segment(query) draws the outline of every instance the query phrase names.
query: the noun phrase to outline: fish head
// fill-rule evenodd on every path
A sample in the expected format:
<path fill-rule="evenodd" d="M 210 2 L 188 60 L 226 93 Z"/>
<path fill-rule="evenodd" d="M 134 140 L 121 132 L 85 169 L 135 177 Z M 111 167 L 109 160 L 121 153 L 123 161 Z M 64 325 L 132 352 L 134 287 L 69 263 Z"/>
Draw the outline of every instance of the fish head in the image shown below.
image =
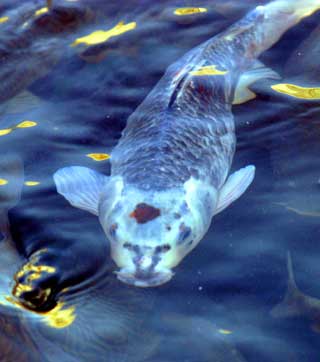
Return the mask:
<path fill-rule="evenodd" d="M 201 240 L 209 227 L 217 200 L 217 194 L 212 188 L 204 187 L 203 183 L 191 179 L 180 188 L 173 188 L 160 191 L 145 191 L 132 187 L 124 188 L 122 193 L 114 203 L 111 209 L 104 210 L 103 205 L 100 211 L 100 221 L 110 242 L 112 258 L 120 269 L 117 273 L 117 278 L 126 283 L 141 287 L 151 287 L 160 285 L 169 281 L 174 274 L 172 270 Z"/>

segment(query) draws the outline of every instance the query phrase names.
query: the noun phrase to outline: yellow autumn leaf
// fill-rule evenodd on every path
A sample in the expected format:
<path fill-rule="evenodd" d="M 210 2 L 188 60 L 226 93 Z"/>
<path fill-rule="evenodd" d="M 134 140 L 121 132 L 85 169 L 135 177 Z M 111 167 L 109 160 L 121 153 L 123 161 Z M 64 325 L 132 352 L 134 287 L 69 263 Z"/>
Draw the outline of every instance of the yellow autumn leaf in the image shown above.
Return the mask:
<path fill-rule="evenodd" d="M 208 65 L 210 66 L 205 66 L 201 67 L 198 69 L 189 73 L 192 75 L 198 76 L 215 75 L 223 75 L 228 73 L 228 71 L 226 71 L 218 70 L 216 66 L 214 65 Z"/>
<path fill-rule="evenodd" d="M 44 7 L 40 9 L 35 12 L 34 15 L 37 16 L 48 12 L 49 11 L 48 7 Z"/>
<path fill-rule="evenodd" d="M 282 84 L 277 84 L 270 87 L 277 92 L 289 95 L 289 96 L 301 99 L 307 99 L 311 100 L 320 99 L 320 88 L 318 87 L 302 87 L 297 85 L 284 83 Z"/>
<path fill-rule="evenodd" d="M 3 136 L 8 134 L 12 132 L 12 131 L 11 127 L 10 129 L 4 129 L 0 130 L 0 136 Z"/>
<path fill-rule="evenodd" d="M 90 153 L 92 154 L 87 154 L 86 156 L 96 161 L 102 161 L 106 160 L 110 158 L 110 155 L 105 153 Z"/>
<path fill-rule="evenodd" d="M 1 178 L 0 179 L 0 186 L 2 186 L 8 184 L 8 180 Z"/>
<path fill-rule="evenodd" d="M 35 186 L 40 184 L 40 182 L 36 181 L 27 181 L 23 183 L 27 186 Z"/>
<path fill-rule="evenodd" d="M 199 13 L 203 13 L 209 11 L 205 8 L 190 7 L 186 7 L 184 8 L 177 8 L 174 12 L 175 15 L 181 16 L 194 14 Z"/>
<path fill-rule="evenodd" d="M 102 30 L 98 30 L 86 36 L 79 38 L 76 39 L 71 45 L 71 46 L 75 46 L 82 43 L 88 45 L 93 45 L 105 42 L 111 38 L 112 37 L 118 36 L 124 33 L 134 29 L 136 28 L 136 22 L 132 22 L 127 24 L 124 24 L 124 22 L 119 22 L 115 27 L 111 29 L 106 31 Z"/>
<path fill-rule="evenodd" d="M 218 332 L 221 334 L 228 335 L 234 333 L 232 331 L 225 329 L 218 329 Z"/>
<path fill-rule="evenodd" d="M 7 22 L 9 19 L 10 18 L 6 16 L 4 17 L 0 17 L 0 24 L 3 23 Z"/>
<path fill-rule="evenodd" d="M 33 121 L 26 120 L 22 122 L 17 125 L 16 128 L 26 128 L 33 127 L 37 125 L 37 123 Z"/>

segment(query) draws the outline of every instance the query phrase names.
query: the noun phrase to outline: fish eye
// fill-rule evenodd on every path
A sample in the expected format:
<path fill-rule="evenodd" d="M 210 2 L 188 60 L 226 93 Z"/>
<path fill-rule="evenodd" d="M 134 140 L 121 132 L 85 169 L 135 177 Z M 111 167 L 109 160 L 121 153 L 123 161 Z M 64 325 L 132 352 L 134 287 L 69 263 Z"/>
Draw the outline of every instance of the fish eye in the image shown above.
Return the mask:
<path fill-rule="evenodd" d="M 180 231 L 178 239 L 178 244 L 185 242 L 190 236 L 192 231 L 190 227 L 187 227 L 183 224 L 181 224 L 180 229 Z"/>

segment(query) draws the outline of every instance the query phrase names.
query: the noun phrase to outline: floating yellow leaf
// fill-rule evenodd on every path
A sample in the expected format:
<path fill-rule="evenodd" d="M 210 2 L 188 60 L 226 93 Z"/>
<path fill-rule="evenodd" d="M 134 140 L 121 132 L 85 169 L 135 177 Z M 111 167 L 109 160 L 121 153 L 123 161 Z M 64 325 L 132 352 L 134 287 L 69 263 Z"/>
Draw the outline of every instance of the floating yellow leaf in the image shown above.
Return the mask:
<path fill-rule="evenodd" d="M 0 178 L 0 186 L 2 186 L 8 184 L 8 181 L 5 179 Z"/>
<path fill-rule="evenodd" d="M 17 128 L 26 128 L 33 127 L 37 125 L 37 123 L 33 121 L 25 120 L 27 121 L 24 121 L 20 123 L 15 127 Z"/>
<path fill-rule="evenodd" d="M 34 15 L 37 16 L 48 12 L 49 11 L 48 7 L 44 7 L 36 11 Z"/>
<path fill-rule="evenodd" d="M 27 181 L 23 183 L 27 186 L 35 186 L 40 184 L 40 182 L 36 181 Z"/>
<path fill-rule="evenodd" d="M 86 156 L 96 161 L 102 161 L 106 160 L 110 158 L 110 155 L 109 154 L 101 153 L 90 153 L 92 154 L 87 154 Z"/>
<path fill-rule="evenodd" d="M 0 130 L 0 136 L 6 135 L 12 132 L 12 131 L 11 127 L 10 129 L 4 129 Z"/>
<path fill-rule="evenodd" d="M 297 85 L 291 84 L 287 84 L 283 83 L 285 84 L 278 84 L 271 86 L 272 89 L 280 93 L 283 93 L 296 98 L 303 99 L 320 99 L 320 88 L 313 88 L 301 87 Z"/>
<path fill-rule="evenodd" d="M 225 329 L 218 329 L 218 332 L 221 334 L 228 335 L 234 333 L 232 331 Z"/>
<path fill-rule="evenodd" d="M 100 30 L 94 32 L 86 36 L 76 39 L 71 45 L 71 46 L 75 46 L 82 43 L 88 45 L 93 45 L 105 42 L 111 38 L 112 37 L 118 36 L 124 33 L 134 29 L 136 28 L 136 22 L 132 22 L 125 25 L 124 22 L 119 22 L 115 27 L 111 29 L 106 31 Z"/>
<path fill-rule="evenodd" d="M 177 8 L 174 12 L 175 15 L 181 16 L 194 14 L 199 13 L 203 13 L 209 11 L 205 8 L 199 8 L 195 7 L 195 8 L 190 7 L 187 7 L 183 8 Z"/>
<path fill-rule="evenodd" d="M 223 75 L 228 73 L 228 71 L 226 71 L 218 70 L 215 65 L 208 65 L 210 66 L 205 66 L 201 67 L 195 71 L 191 71 L 190 74 L 193 75 L 197 76 L 216 75 Z"/>
<path fill-rule="evenodd" d="M 0 24 L 3 23 L 7 22 L 9 19 L 10 18 L 6 16 L 4 17 L 0 17 Z"/>

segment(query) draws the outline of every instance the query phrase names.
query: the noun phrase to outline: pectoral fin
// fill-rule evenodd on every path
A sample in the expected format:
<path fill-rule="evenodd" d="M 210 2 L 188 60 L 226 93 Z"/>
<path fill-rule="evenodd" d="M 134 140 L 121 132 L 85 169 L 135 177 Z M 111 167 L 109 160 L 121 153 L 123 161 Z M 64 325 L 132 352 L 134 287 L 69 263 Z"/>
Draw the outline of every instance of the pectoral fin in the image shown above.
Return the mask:
<path fill-rule="evenodd" d="M 226 208 L 233 202 L 241 196 L 246 190 L 254 179 L 255 171 L 255 166 L 249 165 L 232 174 L 227 180 L 223 187 L 221 189 L 219 195 L 217 208 L 215 214 L 218 214 Z"/>
<path fill-rule="evenodd" d="M 248 87 L 259 80 L 268 78 L 271 79 L 279 79 L 281 78 L 278 73 L 267 67 L 262 63 L 260 61 L 256 61 L 253 67 L 246 72 L 241 75 L 238 82 L 235 92 L 233 103 L 235 105 L 241 104 L 253 99 L 256 97 L 256 94 L 252 92 Z"/>
<path fill-rule="evenodd" d="M 68 200 L 72 206 L 88 211 L 94 215 L 98 215 L 98 210 L 101 192 L 102 192 L 105 185 L 108 181 L 108 177 L 104 175 L 85 167 L 72 166 L 60 169 L 53 176 L 58 192 Z"/>

